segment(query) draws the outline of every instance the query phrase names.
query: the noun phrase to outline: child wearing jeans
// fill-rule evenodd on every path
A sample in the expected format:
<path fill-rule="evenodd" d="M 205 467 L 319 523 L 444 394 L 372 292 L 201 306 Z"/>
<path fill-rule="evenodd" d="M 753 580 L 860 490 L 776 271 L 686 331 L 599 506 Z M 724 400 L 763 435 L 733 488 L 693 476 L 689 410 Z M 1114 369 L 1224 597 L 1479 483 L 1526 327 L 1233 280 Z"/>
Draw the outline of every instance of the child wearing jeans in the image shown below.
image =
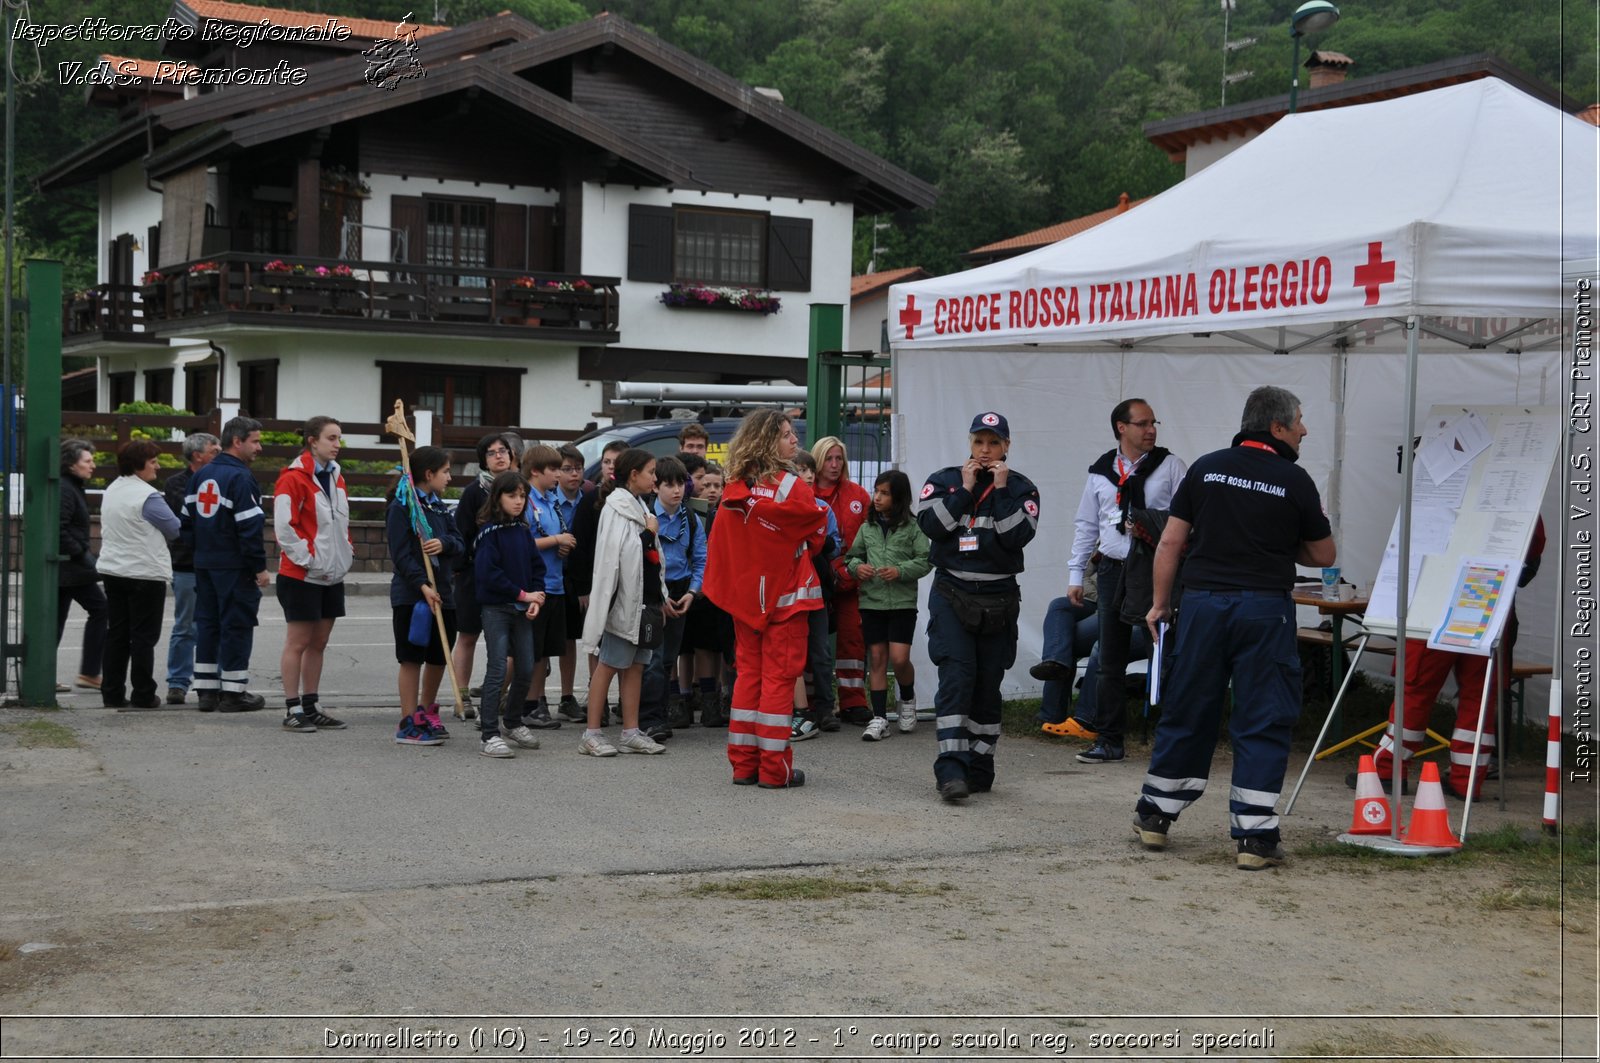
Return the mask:
<path fill-rule="evenodd" d="M 401 744 L 437 745 L 450 736 L 440 721 L 436 697 L 455 636 L 455 618 L 450 567 L 464 548 L 451 513 L 439 498 L 450 479 L 450 453 L 438 447 L 423 446 L 410 453 L 410 472 L 418 506 L 427 525 L 427 538 L 419 540 L 407 502 L 398 497 L 400 481 L 390 488 L 386 513 L 386 538 L 394 570 L 390 592 L 396 653 L 399 664 L 398 691 L 403 713 L 394 741 Z M 427 645 L 419 647 L 409 640 L 413 611 L 420 600 L 441 612 L 446 638 L 441 642 L 438 622 L 429 622 Z M 437 587 L 428 584 L 424 556 L 431 558 Z"/>
<path fill-rule="evenodd" d="M 519 472 L 500 472 L 492 481 L 478 520 L 479 530 L 474 547 L 474 574 L 483 623 L 487 660 L 479 713 L 483 757 L 502 759 L 515 756 L 507 740 L 526 749 L 539 749 L 539 739 L 521 722 L 520 711 L 536 667 L 535 622 L 546 602 L 545 566 L 524 519 L 528 490 Z M 507 657 L 513 662 L 510 688 L 505 687 Z"/>
<path fill-rule="evenodd" d="M 887 702 L 887 667 L 892 663 L 899 688 L 898 728 L 902 733 L 914 731 L 917 721 L 913 666 L 909 655 L 917 621 L 917 581 L 931 570 L 928 540 L 911 513 L 912 491 L 907 475 L 897 470 L 880 473 L 875 482 L 871 513 L 845 557 L 845 563 L 859 584 L 862 626 L 869 657 L 869 694 L 873 716 L 861 738 L 877 742 L 888 735 Z"/>
<path fill-rule="evenodd" d="M 643 449 L 630 448 L 617 457 L 609 479 L 600 486 L 600 516 L 595 537 L 592 581 L 580 650 L 596 659 L 589 690 L 587 728 L 580 742 L 580 754 L 608 758 L 621 752 L 659 754 L 666 749 L 640 731 L 638 724 L 642 671 L 653 651 L 640 645 L 641 616 L 644 605 L 657 606 L 668 619 L 677 613 L 668 597 L 656 538 L 657 522 L 641 500 L 655 489 L 655 457 Z M 603 730 L 607 691 L 614 676 L 618 681 L 623 730 L 617 746 L 607 741 Z"/>

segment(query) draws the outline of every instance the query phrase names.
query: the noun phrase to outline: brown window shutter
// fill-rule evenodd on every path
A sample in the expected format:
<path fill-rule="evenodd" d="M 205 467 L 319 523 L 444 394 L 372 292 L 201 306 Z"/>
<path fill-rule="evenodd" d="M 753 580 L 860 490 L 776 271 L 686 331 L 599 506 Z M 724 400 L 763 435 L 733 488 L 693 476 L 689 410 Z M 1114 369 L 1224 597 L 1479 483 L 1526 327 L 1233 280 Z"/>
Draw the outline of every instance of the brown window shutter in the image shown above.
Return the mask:
<path fill-rule="evenodd" d="M 518 204 L 495 203 L 491 244 L 491 264 L 494 269 L 527 269 L 528 253 L 528 207 Z"/>
<path fill-rule="evenodd" d="M 560 271 L 558 230 L 555 221 L 557 215 L 556 208 L 547 206 L 529 207 L 529 250 L 526 268 L 532 271 Z"/>
<path fill-rule="evenodd" d="M 485 372 L 484 424 L 515 426 L 521 423 L 520 405 L 521 391 L 521 374 L 489 372 Z"/>
<path fill-rule="evenodd" d="M 812 237 L 812 219 L 771 216 L 769 220 L 767 246 L 767 276 L 769 288 L 776 290 L 811 291 Z"/>
<path fill-rule="evenodd" d="M 628 279 L 649 282 L 670 282 L 674 279 L 673 262 L 673 210 L 669 207 L 655 207 L 635 204 L 630 206 L 629 223 Z"/>
<path fill-rule="evenodd" d="M 426 259 L 424 236 L 425 214 L 423 200 L 419 197 L 393 196 L 391 200 L 391 228 L 407 233 L 407 248 L 403 260 L 412 263 L 424 263 Z M 398 245 L 394 249 L 395 260 L 402 260 Z"/>

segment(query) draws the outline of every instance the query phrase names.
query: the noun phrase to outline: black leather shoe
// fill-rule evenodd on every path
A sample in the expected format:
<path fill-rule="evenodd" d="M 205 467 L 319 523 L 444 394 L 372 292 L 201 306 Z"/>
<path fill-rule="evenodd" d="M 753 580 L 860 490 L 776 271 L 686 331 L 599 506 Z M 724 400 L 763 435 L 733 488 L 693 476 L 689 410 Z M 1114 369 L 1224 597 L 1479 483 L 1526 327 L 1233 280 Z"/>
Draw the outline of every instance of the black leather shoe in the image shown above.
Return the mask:
<path fill-rule="evenodd" d="M 263 697 L 247 692 L 226 692 L 219 697 L 216 703 L 216 710 L 223 713 L 236 713 L 256 711 L 261 710 L 265 703 Z"/>
<path fill-rule="evenodd" d="M 799 769 L 792 769 L 789 781 L 782 783 L 776 783 L 758 782 L 759 788 L 770 789 L 797 788 L 805 785 L 805 773 Z"/>
<path fill-rule="evenodd" d="M 951 779 L 939 784 L 938 791 L 941 798 L 947 802 L 955 802 L 967 799 L 970 795 L 971 791 L 966 781 L 962 779 Z"/>
<path fill-rule="evenodd" d="M 756 785 L 758 780 L 757 776 L 735 776 L 732 780 L 733 784 L 737 786 L 749 786 Z"/>
<path fill-rule="evenodd" d="M 1056 661 L 1045 660 L 1031 667 L 1029 673 L 1032 678 L 1042 681 L 1069 681 L 1075 677 L 1075 669 Z"/>

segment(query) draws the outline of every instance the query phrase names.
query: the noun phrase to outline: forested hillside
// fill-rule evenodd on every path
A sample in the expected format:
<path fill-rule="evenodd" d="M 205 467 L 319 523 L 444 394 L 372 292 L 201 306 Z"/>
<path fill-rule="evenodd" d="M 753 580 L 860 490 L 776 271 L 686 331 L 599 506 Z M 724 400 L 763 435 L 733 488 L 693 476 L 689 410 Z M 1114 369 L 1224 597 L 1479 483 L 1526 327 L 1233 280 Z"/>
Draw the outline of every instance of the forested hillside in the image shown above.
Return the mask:
<path fill-rule="evenodd" d="M 1140 197 L 1172 185 L 1182 173 L 1140 135 L 1143 122 L 1221 104 L 1224 27 L 1219 0 L 724 0 L 437 0 L 437 20 L 457 25 L 508 8 L 550 29 L 608 8 L 745 81 L 781 90 L 788 104 L 940 187 L 935 209 L 895 218 L 879 235 L 878 269 L 918 264 L 938 273 L 960 267 L 960 252 L 992 240 L 1111 206 L 1122 191 Z M 1347 0 L 1340 23 L 1311 43 L 1352 56 L 1355 78 L 1477 52 L 1490 52 L 1583 103 L 1598 101 L 1593 0 Z M 19 42 L 17 144 L 19 255 L 43 253 L 69 261 L 68 285 L 92 284 L 95 231 L 93 187 L 44 199 L 32 190 L 31 176 L 108 130 L 111 116 L 85 105 L 81 89 L 60 86 L 55 64 L 113 50 L 142 57 L 157 54 L 154 45 L 102 46 L 59 42 L 38 50 Z M 1254 74 L 1227 89 L 1229 103 L 1288 91 L 1291 57 L 1288 17 L 1301 0 L 1238 0 L 1227 36 L 1258 41 L 1231 54 L 1228 69 Z M 34 23 L 71 22 L 98 14 L 120 23 L 159 23 L 170 8 L 169 0 L 32 0 L 22 8 Z M 436 20 L 435 0 L 279 0 L 275 6 L 390 19 Z M 871 254 L 872 226 L 868 218 L 857 225 L 855 267 L 863 270 Z"/>

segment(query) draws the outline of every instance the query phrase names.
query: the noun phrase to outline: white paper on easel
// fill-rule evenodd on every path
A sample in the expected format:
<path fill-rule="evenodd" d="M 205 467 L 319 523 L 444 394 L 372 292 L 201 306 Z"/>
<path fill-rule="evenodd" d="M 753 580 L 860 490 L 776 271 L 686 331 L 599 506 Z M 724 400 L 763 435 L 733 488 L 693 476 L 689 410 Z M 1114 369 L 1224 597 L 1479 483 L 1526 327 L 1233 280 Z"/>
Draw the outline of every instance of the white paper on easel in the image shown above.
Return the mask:
<path fill-rule="evenodd" d="M 1425 556 L 1446 553 L 1454 525 L 1454 511 L 1440 507 L 1413 508 L 1412 516 L 1408 573 L 1408 607 L 1415 597 Z M 1366 615 L 1368 622 L 1379 621 L 1395 622 L 1398 618 L 1399 516 L 1397 512 L 1372 591 Z"/>
<path fill-rule="evenodd" d="M 1444 614 L 1428 639 L 1429 648 L 1485 656 L 1491 653 L 1509 614 L 1521 562 L 1488 558 L 1467 558 L 1460 562 Z"/>
<path fill-rule="evenodd" d="M 1497 427 L 1491 461 L 1539 461 L 1558 441 L 1555 425 L 1548 419 L 1529 417 L 1502 416 Z"/>
<path fill-rule="evenodd" d="M 1512 513 L 1537 511 L 1544 492 L 1544 482 L 1528 475 L 1525 465 L 1507 461 L 1490 464 L 1484 470 L 1479 482 L 1472 508 L 1481 512 Z"/>
<path fill-rule="evenodd" d="M 1470 464 L 1477 455 L 1489 447 L 1495 437 L 1474 411 L 1468 411 L 1443 425 L 1437 433 L 1424 441 L 1417 454 L 1417 458 L 1435 483 L 1442 483 L 1459 469 Z"/>

